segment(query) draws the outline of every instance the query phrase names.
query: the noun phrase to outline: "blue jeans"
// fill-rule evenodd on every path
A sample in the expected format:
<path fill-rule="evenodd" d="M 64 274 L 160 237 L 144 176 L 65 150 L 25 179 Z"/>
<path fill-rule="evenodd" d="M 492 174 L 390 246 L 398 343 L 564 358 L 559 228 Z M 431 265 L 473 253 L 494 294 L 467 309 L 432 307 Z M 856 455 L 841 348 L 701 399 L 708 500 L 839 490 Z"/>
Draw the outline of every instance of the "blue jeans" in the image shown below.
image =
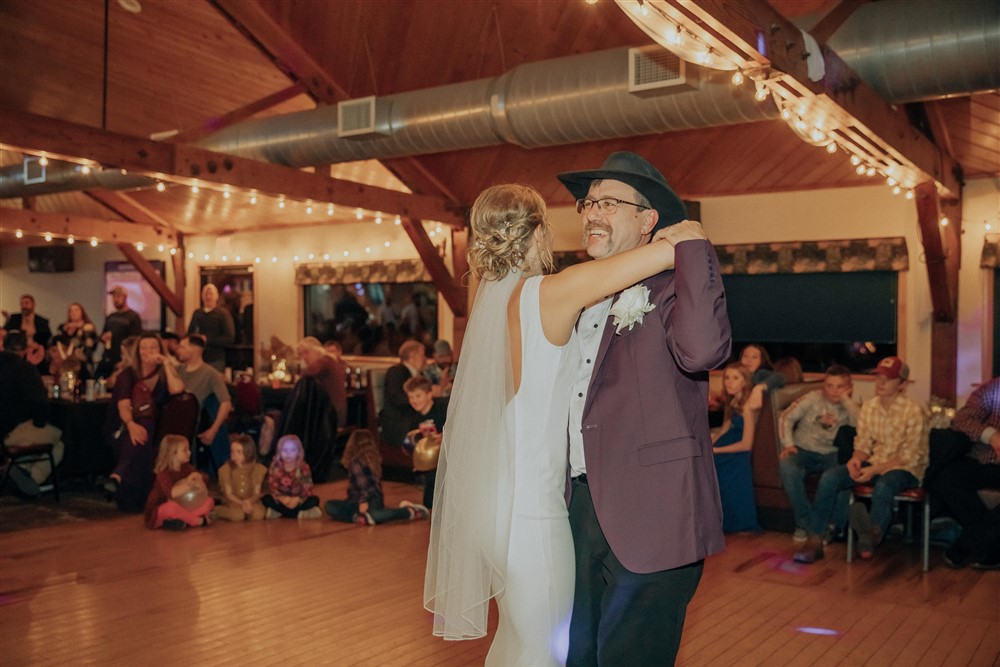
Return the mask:
<path fill-rule="evenodd" d="M 874 477 L 869 483 L 875 485 L 871 501 L 871 517 L 873 524 L 880 530 L 880 535 L 884 535 L 892 520 L 893 497 L 903 490 L 920 485 L 919 481 L 909 472 L 897 469 Z M 850 477 L 845 464 L 825 471 L 821 478 L 814 503 L 809 532 L 814 535 L 822 535 L 831 516 L 839 493 L 853 487 L 857 483 Z"/>
<path fill-rule="evenodd" d="M 804 480 L 807 475 L 813 473 L 820 473 L 837 466 L 837 452 L 822 454 L 797 447 L 797 452 L 779 461 L 779 471 L 782 485 L 792 506 L 796 529 L 808 530 L 812 508 L 806 492 Z M 835 523 L 839 528 L 846 524 L 848 494 L 845 490 L 838 495 L 833 511 Z"/>

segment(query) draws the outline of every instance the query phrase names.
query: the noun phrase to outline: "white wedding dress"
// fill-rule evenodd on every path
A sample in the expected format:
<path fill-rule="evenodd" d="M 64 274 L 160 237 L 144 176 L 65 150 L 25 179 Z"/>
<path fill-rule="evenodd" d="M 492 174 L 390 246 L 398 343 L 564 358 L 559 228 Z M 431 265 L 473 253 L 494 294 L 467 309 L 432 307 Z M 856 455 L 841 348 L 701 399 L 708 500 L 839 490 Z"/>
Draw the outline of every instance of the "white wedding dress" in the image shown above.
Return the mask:
<path fill-rule="evenodd" d="M 568 645 L 568 631 L 573 598 L 575 566 L 573 544 L 565 498 L 565 490 L 568 450 L 567 431 L 570 391 L 579 356 L 575 339 L 565 346 L 554 346 L 545 339 L 540 319 L 539 287 L 543 277 L 537 276 L 525 280 L 520 303 L 522 351 L 520 386 L 507 410 L 512 411 L 514 440 L 514 474 L 506 589 L 497 599 L 500 615 L 499 626 L 485 664 L 500 666 L 522 665 L 531 667 L 564 664 Z"/>
<path fill-rule="evenodd" d="M 541 275 L 526 279 L 520 297 L 522 355 L 520 387 L 513 393 L 505 306 L 522 276 L 516 272 L 499 281 L 485 281 L 479 288 L 467 329 L 445 429 L 437 475 L 424 594 L 425 607 L 434 613 L 434 634 L 449 639 L 473 639 L 486 635 L 489 599 L 495 596 L 500 612 L 499 624 L 486 661 L 486 665 L 536 667 L 565 664 L 575 573 L 573 545 L 564 495 L 568 453 L 567 426 L 572 379 L 580 356 L 575 340 L 559 347 L 547 342 L 541 327 L 539 293 Z"/>

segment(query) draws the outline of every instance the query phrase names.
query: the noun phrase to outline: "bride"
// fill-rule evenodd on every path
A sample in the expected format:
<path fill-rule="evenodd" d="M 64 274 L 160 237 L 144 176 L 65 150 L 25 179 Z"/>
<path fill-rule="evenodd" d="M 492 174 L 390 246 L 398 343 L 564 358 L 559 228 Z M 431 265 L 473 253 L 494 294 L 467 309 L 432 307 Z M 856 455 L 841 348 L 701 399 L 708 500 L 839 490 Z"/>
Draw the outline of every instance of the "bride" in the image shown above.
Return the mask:
<path fill-rule="evenodd" d="M 500 185 L 486 189 L 472 206 L 471 221 L 474 241 L 468 255 L 471 271 L 481 282 L 470 317 L 450 404 L 439 462 L 424 591 L 424 606 L 435 614 L 433 634 L 451 640 L 479 638 L 486 634 L 489 599 L 496 595 L 500 621 L 485 664 L 489 665 L 559 665 L 565 661 L 574 583 L 574 553 L 565 500 L 569 396 L 578 346 L 569 344 L 582 308 L 674 265 L 674 246 L 656 236 L 653 243 L 621 254 L 567 268 L 558 274 L 544 275 L 553 269 L 550 227 L 544 202 L 536 191 L 523 185 Z"/>

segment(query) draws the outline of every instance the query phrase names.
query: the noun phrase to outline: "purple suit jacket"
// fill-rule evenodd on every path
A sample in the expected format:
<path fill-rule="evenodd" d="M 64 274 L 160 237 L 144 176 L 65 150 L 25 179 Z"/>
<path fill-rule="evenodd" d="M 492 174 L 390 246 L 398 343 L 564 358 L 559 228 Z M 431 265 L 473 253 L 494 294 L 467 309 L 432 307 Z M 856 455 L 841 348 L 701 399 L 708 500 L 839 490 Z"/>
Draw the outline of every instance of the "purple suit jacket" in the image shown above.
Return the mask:
<path fill-rule="evenodd" d="M 645 315 L 644 323 L 617 335 L 610 315 L 604 331 L 584 409 L 582 423 L 587 476 L 598 520 L 609 544 L 619 561 L 631 572 L 648 573 L 690 564 L 724 549 L 721 507 L 707 416 L 708 371 L 728 359 L 731 349 L 731 332 L 716 252 L 708 241 L 685 241 L 677 246 L 676 268 L 643 281 L 656 308 Z"/>

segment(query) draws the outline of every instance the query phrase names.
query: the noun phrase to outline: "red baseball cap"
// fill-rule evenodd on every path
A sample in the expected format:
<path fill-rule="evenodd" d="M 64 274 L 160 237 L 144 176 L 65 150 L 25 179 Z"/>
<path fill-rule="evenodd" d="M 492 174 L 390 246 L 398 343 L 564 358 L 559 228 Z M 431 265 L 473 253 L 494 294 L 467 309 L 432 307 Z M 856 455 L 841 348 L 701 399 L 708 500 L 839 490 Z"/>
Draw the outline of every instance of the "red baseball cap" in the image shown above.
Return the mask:
<path fill-rule="evenodd" d="M 882 375 L 890 379 L 900 379 L 904 381 L 908 379 L 909 373 L 909 366 L 898 357 L 892 357 L 887 357 L 881 360 L 876 367 L 874 373 L 877 375 Z"/>

